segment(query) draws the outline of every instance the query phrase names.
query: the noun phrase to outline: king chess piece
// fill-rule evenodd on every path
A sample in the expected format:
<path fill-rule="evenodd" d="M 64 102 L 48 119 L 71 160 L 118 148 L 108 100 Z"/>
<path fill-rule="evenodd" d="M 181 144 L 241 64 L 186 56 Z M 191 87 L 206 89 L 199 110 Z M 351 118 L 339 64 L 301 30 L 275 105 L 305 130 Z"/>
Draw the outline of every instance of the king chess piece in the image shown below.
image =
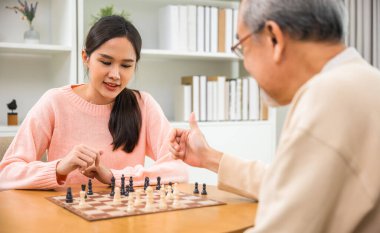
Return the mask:
<path fill-rule="evenodd" d="M 110 196 L 112 196 L 112 198 L 115 194 L 115 178 L 116 177 L 112 176 L 111 181 L 111 191 Z"/>

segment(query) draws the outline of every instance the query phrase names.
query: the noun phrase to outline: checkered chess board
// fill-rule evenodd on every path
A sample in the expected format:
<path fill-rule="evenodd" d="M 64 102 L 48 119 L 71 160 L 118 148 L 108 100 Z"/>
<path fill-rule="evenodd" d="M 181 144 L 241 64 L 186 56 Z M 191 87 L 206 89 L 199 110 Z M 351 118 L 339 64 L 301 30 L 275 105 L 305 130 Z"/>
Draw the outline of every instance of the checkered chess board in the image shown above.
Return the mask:
<path fill-rule="evenodd" d="M 160 209 L 158 204 L 160 199 L 159 191 L 154 191 L 154 197 L 153 210 L 145 211 L 145 195 L 143 192 L 140 197 L 141 201 L 140 205 L 134 206 L 135 210 L 132 212 L 127 212 L 128 197 L 122 196 L 121 203 L 119 204 L 114 204 L 113 199 L 108 192 L 95 193 L 92 195 L 87 197 L 85 206 L 79 206 L 79 195 L 73 195 L 73 203 L 65 203 L 66 196 L 59 196 L 47 197 L 47 199 L 77 215 L 89 221 L 131 216 L 146 214 L 157 213 L 171 211 L 188 209 L 212 206 L 223 205 L 225 203 L 207 198 L 207 196 L 196 195 L 179 192 L 179 205 L 175 209 L 172 205 L 174 200 L 167 200 L 167 209 Z"/>

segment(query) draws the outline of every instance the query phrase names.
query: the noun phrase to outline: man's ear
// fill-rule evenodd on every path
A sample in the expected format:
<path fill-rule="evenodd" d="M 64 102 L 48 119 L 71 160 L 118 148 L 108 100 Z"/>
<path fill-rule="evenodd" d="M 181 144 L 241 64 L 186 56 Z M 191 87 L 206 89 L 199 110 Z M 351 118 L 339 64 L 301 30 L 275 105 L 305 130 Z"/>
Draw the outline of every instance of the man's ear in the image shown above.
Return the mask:
<path fill-rule="evenodd" d="M 89 59 L 89 58 L 85 50 L 86 49 L 82 49 L 82 53 L 81 56 L 82 54 L 82 59 L 83 63 L 87 65 L 87 63 Z"/>
<path fill-rule="evenodd" d="M 266 22 L 265 27 L 266 34 L 268 37 L 273 48 L 273 58 L 276 63 L 279 63 L 284 55 L 285 47 L 284 33 L 283 32 L 277 23 L 273 21 L 270 21 Z"/>

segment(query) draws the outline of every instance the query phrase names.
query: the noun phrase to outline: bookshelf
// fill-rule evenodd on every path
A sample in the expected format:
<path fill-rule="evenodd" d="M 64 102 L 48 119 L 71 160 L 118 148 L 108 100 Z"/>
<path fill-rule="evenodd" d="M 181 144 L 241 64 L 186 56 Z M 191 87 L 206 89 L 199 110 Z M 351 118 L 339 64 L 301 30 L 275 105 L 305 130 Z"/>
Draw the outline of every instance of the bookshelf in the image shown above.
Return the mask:
<path fill-rule="evenodd" d="M 38 0 L 38 5 L 33 25 L 40 35 L 40 40 L 39 44 L 30 44 L 24 43 L 23 38 L 24 31 L 28 29 L 28 22 L 20 19 L 20 13 L 16 14 L 13 10 L 6 9 L 5 6 L 14 6 L 18 5 L 17 1 L 11 0 L 4 0 L 0 2 L 0 136 L 11 136 L 15 134 L 18 127 L 10 126 L 6 126 L 7 122 L 7 114 L 8 110 L 6 106 L 12 99 L 16 99 L 18 105 L 17 112 L 18 112 L 19 124 L 24 118 L 29 110 L 46 90 L 57 87 L 77 82 L 76 39 L 76 0 L 71 0 L 62 1 L 60 0 Z"/>
<path fill-rule="evenodd" d="M 139 30 L 143 40 L 142 55 L 134 78 L 129 87 L 148 92 L 155 98 L 174 127 L 188 128 L 188 122 L 174 122 L 176 90 L 180 85 L 180 77 L 188 75 L 221 75 L 232 78 L 240 77 L 247 74 L 242 67 L 242 62 L 232 53 L 222 53 L 173 51 L 159 49 L 158 36 L 159 30 L 158 17 L 160 8 L 169 4 L 194 5 L 206 5 L 220 7 L 238 8 L 239 1 L 212 0 L 113 0 L 105 2 L 101 0 L 40 0 L 36 17 L 33 23 L 40 34 L 40 44 L 32 45 L 22 43 L 23 33 L 27 28 L 27 23 L 20 20 L 14 12 L 5 9 L 5 5 L 13 5 L 16 1 L 6 0 L 0 2 L 0 30 L 8 27 L 7 23 L 11 22 L 13 30 L 8 34 L 5 29 L 0 31 L 0 136 L 14 136 L 19 128 L 6 126 L 6 104 L 15 98 L 18 102 L 19 123 L 23 120 L 27 112 L 44 92 L 51 88 L 74 83 L 81 83 L 87 81 L 81 60 L 80 54 L 92 17 L 102 8 L 112 4 L 117 13 L 125 9 L 130 15 L 130 19 Z M 276 111 L 271 109 L 269 113 L 269 121 L 232 121 L 200 122 L 199 124 L 210 145 L 219 150 L 248 159 L 257 159 L 267 162 L 271 161 L 276 145 Z M 190 182 L 198 181 L 216 184 L 216 175 L 202 169 L 190 168 L 191 172 Z M 153 161 L 147 161 L 146 166 L 150 165 Z"/>

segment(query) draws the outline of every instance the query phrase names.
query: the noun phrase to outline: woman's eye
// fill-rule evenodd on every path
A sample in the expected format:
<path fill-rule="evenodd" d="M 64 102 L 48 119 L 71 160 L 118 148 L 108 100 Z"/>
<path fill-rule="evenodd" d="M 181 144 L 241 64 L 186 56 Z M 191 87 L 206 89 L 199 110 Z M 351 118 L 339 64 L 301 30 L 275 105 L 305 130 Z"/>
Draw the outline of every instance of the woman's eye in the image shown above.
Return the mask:
<path fill-rule="evenodd" d="M 99 61 L 105 65 L 110 65 L 111 63 L 112 62 L 101 61 Z"/>
<path fill-rule="evenodd" d="M 123 66 L 121 67 L 127 68 L 131 67 L 131 65 L 124 64 L 120 66 Z"/>

